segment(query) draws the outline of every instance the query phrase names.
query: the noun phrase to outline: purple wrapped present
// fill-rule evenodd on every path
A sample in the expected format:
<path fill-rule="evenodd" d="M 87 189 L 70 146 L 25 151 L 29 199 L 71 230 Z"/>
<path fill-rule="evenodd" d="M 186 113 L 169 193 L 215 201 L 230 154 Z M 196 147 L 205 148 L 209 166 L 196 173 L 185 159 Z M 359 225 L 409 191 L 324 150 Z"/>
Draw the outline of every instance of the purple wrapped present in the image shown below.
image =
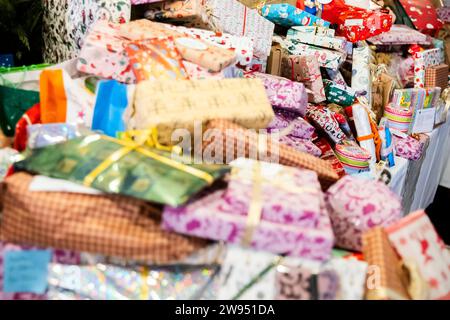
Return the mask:
<path fill-rule="evenodd" d="M 4 270 L 4 256 L 6 252 L 13 251 L 34 250 L 39 248 L 28 246 L 23 246 L 2 242 L 0 240 L 0 300 L 46 300 L 47 298 L 45 294 L 23 293 L 9 293 L 3 292 Z M 55 262 L 65 264 L 76 264 L 80 263 L 80 254 L 65 250 L 53 250 L 52 261 Z"/>
<path fill-rule="evenodd" d="M 384 183 L 373 180 L 360 179 L 350 176 L 345 176 L 328 189 L 326 198 L 334 233 L 336 237 L 336 245 L 342 248 L 347 249 L 360 251 L 362 247 L 362 234 L 369 229 L 378 226 L 387 226 L 402 218 L 402 208 L 401 203 L 397 195 L 392 192 Z"/>
<path fill-rule="evenodd" d="M 428 136 L 424 134 L 420 134 L 420 141 L 408 135 L 404 134 L 400 136 L 398 132 L 393 135 L 393 139 L 395 148 L 395 154 L 400 157 L 410 160 L 416 161 L 420 159 L 423 153 L 424 147 Z"/>
<path fill-rule="evenodd" d="M 325 260 L 329 258 L 334 240 L 328 216 L 323 209 L 323 196 L 315 173 L 311 171 L 285 167 L 277 164 L 258 162 L 247 159 L 239 159 L 234 163 L 236 174 L 246 176 L 247 182 L 243 177 L 231 178 L 229 189 L 216 191 L 186 205 L 182 207 L 176 208 L 165 206 L 162 224 L 163 228 L 167 230 L 214 240 L 221 240 L 231 243 L 237 243 L 257 249 L 279 254 L 283 254 L 317 260 Z M 260 183 L 249 183 L 248 179 L 253 180 L 261 179 Z M 245 170 L 244 168 L 249 166 L 252 168 Z"/>
<path fill-rule="evenodd" d="M 269 133 L 278 132 L 282 135 L 288 135 L 299 138 L 306 139 L 311 139 L 315 131 L 315 128 L 305 120 L 294 113 L 285 111 L 281 109 L 275 109 L 275 116 L 274 118 L 267 128 Z"/>
<path fill-rule="evenodd" d="M 272 105 L 273 106 L 284 109 L 294 111 L 304 116 L 308 105 L 308 96 L 304 84 L 299 82 L 295 82 L 285 78 L 263 73 L 255 72 L 251 72 L 244 75 L 248 78 L 258 78 L 262 80 L 266 90 L 267 95 Z"/>
<path fill-rule="evenodd" d="M 316 146 L 312 141 L 305 139 L 299 138 L 291 135 L 287 135 L 285 136 L 281 136 L 279 142 L 286 145 L 291 147 L 301 152 L 309 153 L 310 154 L 314 156 L 319 157 L 323 154 L 322 153 L 321 149 Z"/>

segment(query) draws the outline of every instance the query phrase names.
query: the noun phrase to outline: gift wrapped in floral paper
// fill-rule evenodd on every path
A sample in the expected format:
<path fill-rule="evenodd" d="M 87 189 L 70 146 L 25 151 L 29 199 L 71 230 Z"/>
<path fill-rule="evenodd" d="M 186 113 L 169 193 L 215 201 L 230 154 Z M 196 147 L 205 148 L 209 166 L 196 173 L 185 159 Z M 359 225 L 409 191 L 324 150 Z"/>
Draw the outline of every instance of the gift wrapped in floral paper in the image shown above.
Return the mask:
<path fill-rule="evenodd" d="M 327 104 L 327 107 L 330 111 L 334 112 L 334 116 L 337 122 L 338 122 L 341 129 L 346 135 L 349 140 L 354 141 L 355 141 L 355 139 L 352 130 L 350 126 L 350 120 L 345 112 L 345 110 L 342 106 L 332 103 L 331 104 Z"/>
<path fill-rule="evenodd" d="M 320 103 L 326 100 L 322 78 L 322 77 L 318 63 L 315 57 L 311 55 L 291 55 L 283 54 L 281 65 L 281 75 L 294 81 L 302 82 L 313 93 L 308 93 L 308 102 Z"/>
<path fill-rule="evenodd" d="M 327 135 L 334 143 L 338 144 L 343 142 L 346 137 L 345 133 L 341 130 L 339 124 L 336 120 L 333 112 L 327 108 L 323 106 L 315 106 L 311 105 L 307 110 L 306 116 L 314 125 L 327 134 Z"/>
<path fill-rule="evenodd" d="M 12 252 L 18 252 L 26 255 L 27 253 L 43 249 L 33 246 L 27 246 L 14 244 L 6 242 L 0 242 L 0 300 L 44 300 L 48 299 L 47 291 L 40 294 L 29 292 L 4 292 L 5 270 L 5 256 Z M 79 253 L 66 250 L 55 249 L 51 251 L 51 261 L 62 264 L 75 264 L 80 263 L 81 258 Z"/>
<path fill-rule="evenodd" d="M 134 108 L 128 118 L 127 123 L 128 128 L 132 130 L 146 130 L 153 127 L 157 127 L 160 143 L 172 144 L 171 135 L 175 129 L 180 128 L 193 132 L 195 123 L 201 123 L 213 119 L 227 119 L 238 123 L 246 127 L 256 129 L 265 128 L 273 118 L 274 114 L 261 79 L 225 79 L 223 80 L 201 80 L 181 81 L 177 80 L 145 81 L 138 84 L 136 88 Z"/>
<path fill-rule="evenodd" d="M 294 39 L 306 44 L 308 44 L 320 47 L 336 50 L 342 52 L 346 52 L 346 48 L 347 42 L 345 39 L 337 38 L 326 36 L 322 36 L 316 35 L 312 33 L 298 32 L 288 32 L 287 39 Z"/>
<path fill-rule="evenodd" d="M 261 15 L 267 19 L 275 23 L 284 27 L 299 26 L 318 26 L 329 27 L 331 23 L 320 18 L 305 11 L 298 9 L 294 6 L 289 4 L 267 4 L 261 8 Z"/>
<path fill-rule="evenodd" d="M 426 79 L 425 76 L 426 68 L 439 65 L 444 62 L 444 58 L 442 54 L 442 49 L 438 48 L 433 48 L 435 49 L 430 49 L 422 51 L 416 52 L 414 56 L 414 86 L 420 88 L 424 88 Z"/>
<path fill-rule="evenodd" d="M 294 149 L 299 151 L 308 153 L 316 157 L 320 157 L 322 154 L 321 150 L 316 146 L 315 146 L 313 142 L 307 139 L 304 139 L 300 138 L 290 135 L 285 135 L 280 137 L 280 143 L 291 147 Z"/>
<path fill-rule="evenodd" d="M 245 74 L 245 78 L 256 78 L 262 80 L 266 90 L 267 95 L 272 106 L 297 112 L 301 115 L 305 115 L 306 109 L 308 104 L 307 95 L 304 84 L 299 82 L 295 82 L 288 79 L 259 72 L 252 72 Z"/>
<path fill-rule="evenodd" d="M 354 48 L 353 53 L 351 86 L 358 96 L 364 96 L 370 107 L 372 104 L 372 84 L 371 63 L 371 50 L 369 46 L 361 46 L 363 47 Z"/>
<path fill-rule="evenodd" d="M 253 41 L 255 55 L 261 58 L 269 56 L 270 53 L 271 41 L 274 29 L 274 24 L 260 16 L 257 10 L 249 9 L 245 6 L 236 0 L 230 0 L 226 1 L 218 0 L 189 0 L 185 1 L 177 0 L 172 0 L 149 5 L 146 17 L 151 20 L 168 21 L 172 23 L 181 24 L 185 26 L 221 32 L 225 32 L 237 36 L 245 36 Z"/>
<path fill-rule="evenodd" d="M 386 228 L 389 240 L 402 259 L 406 262 L 411 261 L 416 265 L 422 277 L 425 279 L 430 291 L 429 299 L 450 299 L 450 252 L 434 227 L 424 210 L 419 210 L 406 216 L 401 220 Z"/>
<path fill-rule="evenodd" d="M 362 235 L 365 231 L 377 226 L 387 226 L 401 219 L 402 213 L 401 203 L 397 195 L 392 192 L 384 183 L 377 181 L 369 181 L 348 176 L 340 180 L 328 190 L 326 199 L 334 232 L 337 246 L 347 249 L 360 251 L 362 247 Z"/>
<path fill-rule="evenodd" d="M 334 51 L 327 49 L 305 44 L 296 39 L 289 38 L 291 39 L 287 39 L 284 45 L 285 47 L 291 55 L 310 56 L 314 56 L 317 60 L 320 67 L 329 68 L 335 70 L 337 70 L 346 59 L 346 53 Z"/>
<path fill-rule="evenodd" d="M 339 70 L 335 70 L 326 68 L 326 72 L 331 81 L 335 82 L 335 83 L 344 87 L 347 88 L 348 86 L 345 79 L 343 75 Z"/>
<path fill-rule="evenodd" d="M 207 69 L 202 67 L 198 65 L 184 60 L 182 63 L 190 80 L 214 79 L 218 80 L 228 78 L 234 78 L 234 66 L 228 67 L 219 72 L 211 72 Z"/>
<path fill-rule="evenodd" d="M 160 267 L 143 266 L 131 268 L 125 268 L 120 266 L 100 264 L 76 265 L 66 265 L 54 263 L 49 265 L 48 285 L 49 283 L 48 297 L 52 300 L 145 300 L 196 299 L 214 299 L 218 283 L 216 279 L 218 272 L 218 265 L 195 266 L 187 265 Z"/>
<path fill-rule="evenodd" d="M 376 36 L 371 37 L 366 40 L 371 43 L 377 45 L 397 45 L 414 44 L 429 45 L 430 43 L 426 35 L 419 32 L 405 25 L 394 24 L 389 31 L 380 34 Z"/>
<path fill-rule="evenodd" d="M 326 214 L 322 209 L 322 194 L 317 179 L 317 175 L 312 171 L 290 168 L 275 164 L 260 162 L 248 159 L 239 159 L 235 162 L 230 184 L 226 190 L 218 190 L 179 208 L 165 207 L 163 215 L 163 229 L 216 240 L 223 240 L 230 243 L 239 243 L 257 249 L 269 251 L 278 254 L 284 254 L 318 260 L 324 260 L 330 256 L 333 238 L 326 220 Z M 300 207 L 298 201 L 299 197 L 308 199 L 309 204 L 303 201 Z M 279 187 L 291 185 L 288 190 Z M 287 200 L 292 196 L 293 202 Z M 284 177 L 281 181 L 277 177 Z M 234 174 L 239 175 L 233 179 Z M 272 190 L 268 194 L 266 190 Z M 279 214 L 280 210 L 285 213 Z"/>
<path fill-rule="evenodd" d="M 114 139 L 106 136 L 96 134 L 73 139 L 63 143 L 34 150 L 31 155 L 24 160 L 16 164 L 16 168 L 29 171 L 56 178 L 70 180 L 77 183 L 111 193 L 127 195 L 164 204 L 179 205 L 185 202 L 194 194 L 230 170 L 228 166 L 218 165 L 192 165 L 184 164 L 171 158 L 169 153 L 141 146 L 133 142 Z M 169 187 L 171 191 L 161 193 L 162 189 Z"/>
<path fill-rule="evenodd" d="M 287 112 L 282 109 L 275 109 L 275 117 L 272 121 L 267 128 L 269 133 L 276 132 L 283 133 L 291 136 L 300 138 L 305 139 L 311 139 L 315 131 L 315 128 L 305 120 L 296 114 L 291 112 Z"/>
<path fill-rule="evenodd" d="M 29 191 L 36 178 L 20 171 L 5 179 L 5 187 L 4 207 L 0 229 L 3 239 L 10 242 L 36 245 L 104 255 L 123 259 L 157 264 L 172 263 L 188 256 L 207 246 L 207 242 L 197 238 L 186 237 L 161 230 L 160 226 L 161 212 L 159 208 L 141 200 L 118 195 L 92 194 L 78 192 L 43 192 Z"/>
<path fill-rule="evenodd" d="M 348 106 L 352 105 L 355 100 L 355 93 L 353 88 L 348 88 L 333 82 L 334 81 L 324 80 L 325 87 L 325 91 L 327 102 L 337 104 L 343 106 Z"/>
<path fill-rule="evenodd" d="M 395 148 L 395 154 L 400 157 L 410 160 L 415 161 L 419 160 L 422 156 L 426 142 L 427 142 L 428 136 L 423 134 L 420 134 L 421 139 L 419 140 L 412 137 L 406 134 L 399 132 L 393 131 L 393 144 Z"/>

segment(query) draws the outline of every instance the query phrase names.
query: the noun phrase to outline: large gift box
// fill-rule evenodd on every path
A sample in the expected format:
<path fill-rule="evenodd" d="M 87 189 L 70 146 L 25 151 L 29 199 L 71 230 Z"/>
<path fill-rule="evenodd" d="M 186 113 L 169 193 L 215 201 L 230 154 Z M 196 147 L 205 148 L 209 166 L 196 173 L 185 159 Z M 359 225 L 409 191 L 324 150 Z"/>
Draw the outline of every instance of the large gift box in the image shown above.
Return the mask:
<path fill-rule="evenodd" d="M 403 268 L 402 263 L 390 243 L 386 233 L 382 227 L 376 227 L 364 233 L 362 240 L 363 243 L 362 250 L 364 258 L 371 267 L 366 284 L 367 288 L 366 294 L 366 298 L 370 300 L 392 299 L 397 300 L 409 299 L 409 295 L 407 290 L 408 280 L 407 272 Z"/>
<path fill-rule="evenodd" d="M 273 118 L 274 114 L 261 79 L 225 79 L 223 80 L 196 80 L 186 81 L 168 80 L 155 82 L 145 81 L 140 83 L 136 86 L 134 109 L 127 122 L 128 128 L 133 129 L 145 130 L 154 127 L 158 129 L 160 143 L 171 143 L 171 136 L 174 130 L 179 128 L 193 132 L 196 120 L 200 124 L 208 120 L 221 118 L 234 121 L 246 127 L 256 129 L 265 128 Z"/>
<path fill-rule="evenodd" d="M 38 173 L 55 178 L 68 180 L 106 192 L 126 195 L 149 201 L 165 204 L 179 205 L 185 202 L 194 194 L 212 183 L 216 179 L 229 171 L 229 167 L 224 165 L 215 165 L 183 163 L 184 159 L 174 159 L 169 152 L 155 149 L 127 140 L 120 140 L 97 134 L 93 134 L 70 140 L 66 142 L 34 150 L 31 154 L 23 160 L 15 164 L 15 168 Z"/>
<path fill-rule="evenodd" d="M 148 11 L 146 13 L 146 17 L 153 20 L 169 21 L 173 23 L 179 23 L 189 27 L 193 27 L 215 31 L 219 31 L 238 36 L 244 36 L 253 40 L 255 55 L 260 58 L 264 58 L 269 56 L 273 32 L 274 30 L 274 24 L 260 16 L 257 10 L 250 9 L 236 0 L 188 0 L 186 1 L 174 0 L 151 4 Z"/>
<path fill-rule="evenodd" d="M 427 282 L 430 292 L 429 299 L 450 299 L 450 252 L 446 247 L 444 243 L 437 233 L 425 211 L 421 210 L 410 214 L 386 229 L 390 241 L 404 261 L 414 263 L 418 268 L 422 276 Z"/>
<path fill-rule="evenodd" d="M 1 229 L 2 236 L 6 241 L 72 250 L 103 254 L 109 256 L 150 262 L 165 263 L 183 258 L 207 245 L 205 241 L 198 239 L 184 237 L 171 233 L 164 232 L 160 227 L 160 211 L 146 202 L 128 197 L 113 195 L 106 195 L 60 192 L 37 192 L 28 190 L 35 179 L 26 173 L 17 173 L 5 180 L 6 187 Z"/>
<path fill-rule="evenodd" d="M 336 242 L 337 246 L 347 249 L 360 251 L 362 247 L 362 234 L 366 231 L 377 226 L 387 226 L 399 220 L 402 214 L 402 207 L 397 195 L 392 192 L 384 183 L 377 181 L 370 181 L 349 176 L 346 176 L 340 180 L 327 191 L 327 203 L 330 210 L 330 216 L 336 238 Z"/>
<path fill-rule="evenodd" d="M 305 44 L 298 40 L 291 38 L 287 38 L 284 45 L 285 47 L 291 55 L 312 56 L 316 58 L 318 62 L 320 67 L 328 68 L 330 69 L 337 70 L 346 59 L 346 53 L 334 51 L 328 49 L 317 47 L 311 45 Z"/>
<path fill-rule="evenodd" d="M 314 55 L 291 55 L 283 54 L 281 64 L 281 75 L 294 81 L 302 82 L 311 91 L 308 95 L 308 102 L 320 103 L 326 100 L 322 78 L 319 65 Z"/>
<path fill-rule="evenodd" d="M 320 26 L 329 27 L 330 23 L 316 16 L 305 11 L 299 9 L 292 5 L 288 4 L 267 4 L 261 8 L 261 15 L 267 19 L 275 23 L 284 27 L 299 26 Z"/>
<path fill-rule="evenodd" d="M 437 15 L 436 9 L 430 0 L 399 0 L 400 4 L 404 9 L 409 17 L 416 28 L 418 30 L 421 32 L 433 35 L 442 28 L 442 21 L 440 21 Z"/>
<path fill-rule="evenodd" d="M 333 244 L 333 238 L 327 215 L 323 208 L 322 195 L 316 174 L 310 171 L 247 159 L 239 158 L 233 164 L 233 169 L 227 189 L 215 191 L 178 208 L 165 206 L 163 217 L 163 228 L 169 231 L 173 231 L 205 238 L 240 244 L 261 250 L 321 261 L 326 260 L 330 255 Z"/>
<path fill-rule="evenodd" d="M 325 189 L 338 180 L 338 176 L 327 162 L 306 153 L 300 152 L 292 148 L 279 143 L 279 135 L 274 135 L 258 134 L 253 130 L 249 130 L 226 120 L 210 120 L 207 125 L 206 130 L 213 129 L 213 135 L 205 140 L 203 146 L 203 150 L 204 154 L 208 152 L 215 160 L 228 162 L 239 157 L 247 157 L 268 162 L 275 162 L 284 165 L 312 170 L 317 173 L 323 189 Z"/>

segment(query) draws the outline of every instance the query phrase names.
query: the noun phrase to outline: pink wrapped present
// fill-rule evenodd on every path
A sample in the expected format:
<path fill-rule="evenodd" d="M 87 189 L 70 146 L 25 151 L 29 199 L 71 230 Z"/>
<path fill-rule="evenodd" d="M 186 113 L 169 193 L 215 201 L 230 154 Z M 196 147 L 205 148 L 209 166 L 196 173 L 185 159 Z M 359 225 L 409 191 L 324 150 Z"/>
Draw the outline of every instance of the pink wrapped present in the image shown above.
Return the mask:
<path fill-rule="evenodd" d="M 400 25 L 394 24 L 389 31 L 367 39 L 367 40 L 373 44 L 380 45 L 395 45 L 414 44 L 418 44 L 429 45 L 430 43 L 427 36 L 414 29 L 411 28 L 405 25 Z"/>
<path fill-rule="evenodd" d="M 223 79 L 226 77 L 223 70 L 219 72 L 209 72 L 208 69 L 202 67 L 193 63 L 183 60 L 183 64 L 187 73 L 189 77 L 189 79 Z"/>
<path fill-rule="evenodd" d="M 428 284 L 430 299 L 450 299 L 450 252 L 436 231 L 429 218 L 422 209 L 408 215 L 396 223 L 386 228 L 389 239 L 391 243 L 404 261 L 406 265 L 413 263 L 418 269 L 421 275 Z"/>
<path fill-rule="evenodd" d="M 305 115 L 306 109 L 308 105 L 307 96 L 304 84 L 299 82 L 295 82 L 282 77 L 256 72 L 245 73 L 245 77 L 250 78 L 257 78 L 262 80 L 266 90 L 267 95 L 272 105 L 279 108 L 298 112 L 301 115 Z"/>
<path fill-rule="evenodd" d="M 450 7 L 442 7 L 437 9 L 437 13 L 439 17 L 442 21 L 446 23 L 450 23 Z"/>
<path fill-rule="evenodd" d="M 302 118 L 291 112 L 288 112 L 281 109 L 275 109 L 275 117 L 272 121 L 267 128 L 269 132 L 278 132 L 282 135 L 288 135 L 299 138 L 306 139 L 311 139 L 315 131 L 314 127 Z"/>
<path fill-rule="evenodd" d="M 322 151 L 311 141 L 306 139 L 295 137 L 291 135 L 286 135 L 288 136 L 281 136 L 279 141 L 281 143 L 291 147 L 301 152 L 309 153 L 310 154 L 314 156 L 319 157 L 322 155 Z"/>
<path fill-rule="evenodd" d="M 330 188 L 327 192 L 327 204 L 329 208 L 331 221 L 336 238 L 336 244 L 341 248 L 360 251 L 362 247 L 362 241 L 361 237 L 364 232 L 369 229 L 378 226 L 387 226 L 402 218 L 402 209 L 400 199 L 382 182 L 356 178 L 351 176 L 345 176 Z"/>
<path fill-rule="evenodd" d="M 3 292 L 3 279 L 4 275 L 3 261 L 5 253 L 10 251 L 34 250 L 39 248 L 28 246 L 22 246 L 9 243 L 1 242 L 0 240 L 0 300 L 46 300 L 46 294 L 20 293 L 7 293 Z M 81 259 L 80 254 L 65 250 L 53 250 L 53 262 L 65 264 L 79 264 Z"/>
<path fill-rule="evenodd" d="M 275 164 L 262 162 L 258 163 L 248 159 L 238 159 L 234 165 L 242 169 L 239 174 L 244 175 L 236 180 L 231 180 L 229 188 L 225 190 L 219 190 L 179 208 L 164 207 L 162 227 L 167 230 L 215 240 L 223 240 L 230 243 L 240 243 L 244 245 L 278 254 L 284 254 L 318 260 L 325 260 L 329 258 L 334 239 L 328 217 L 325 211 L 321 209 L 323 205 L 322 197 L 316 174 L 310 171 L 293 168 L 289 168 Z M 253 179 L 261 179 L 260 183 L 255 184 Z"/>
<path fill-rule="evenodd" d="M 395 131 L 393 134 L 393 141 L 395 148 L 395 154 L 400 157 L 410 160 L 416 161 L 420 159 L 423 153 L 425 144 L 428 136 L 424 134 L 420 134 L 421 139 L 418 140 L 408 135 L 400 133 Z"/>
<path fill-rule="evenodd" d="M 125 83 L 134 83 L 136 80 L 124 48 L 129 44 L 119 34 L 119 26 L 105 21 L 99 21 L 94 25 L 85 39 L 84 44 L 80 52 L 77 67 L 78 70 L 84 73 L 92 74 L 104 78 L 112 78 Z"/>

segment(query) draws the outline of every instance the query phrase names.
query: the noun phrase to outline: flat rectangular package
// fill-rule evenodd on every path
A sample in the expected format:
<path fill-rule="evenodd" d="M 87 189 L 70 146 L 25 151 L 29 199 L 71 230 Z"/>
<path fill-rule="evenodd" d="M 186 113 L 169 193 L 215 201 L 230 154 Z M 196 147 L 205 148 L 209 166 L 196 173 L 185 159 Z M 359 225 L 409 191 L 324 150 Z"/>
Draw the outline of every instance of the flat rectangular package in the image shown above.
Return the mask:
<path fill-rule="evenodd" d="M 294 39 L 299 41 L 303 43 L 334 50 L 342 52 L 346 52 L 347 41 L 343 39 L 325 36 L 316 35 L 312 33 L 304 33 L 300 32 L 293 34 L 288 32 L 287 39 Z"/>
<path fill-rule="evenodd" d="M 158 129 L 159 138 L 161 143 L 171 143 L 171 135 L 176 128 L 186 129 L 193 133 L 195 121 L 200 124 L 212 119 L 221 118 L 236 122 L 246 127 L 256 129 L 265 128 L 272 121 L 274 114 L 261 79 L 225 79 L 223 80 L 198 80 L 184 81 L 170 80 L 154 82 L 146 81 L 139 83 L 136 88 L 134 107 L 127 120 L 127 128 L 134 130 L 144 130 L 154 127 Z"/>
<path fill-rule="evenodd" d="M 191 27 L 224 32 L 238 36 L 244 36 L 249 38 L 253 41 L 254 47 L 254 53 L 257 57 L 262 58 L 269 56 L 274 28 L 274 24 L 260 16 L 257 10 L 247 8 L 246 6 L 236 0 L 188 0 L 184 1 L 178 0 L 173 0 L 160 3 L 150 4 L 145 16 L 151 20 L 169 21 Z"/>
<path fill-rule="evenodd" d="M 291 55 L 310 55 L 314 56 L 317 60 L 320 67 L 329 68 L 335 70 L 337 70 L 346 59 L 346 53 L 334 51 L 327 49 L 322 48 L 307 44 L 301 43 L 299 40 L 290 38 L 292 39 L 286 39 L 285 47 Z"/>
<path fill-rule="evenodd" d="M 293 26 L 288 30 L 287 35 L 289 35 L 293 36 L 308 33 L 318 36 L 331 37 L 332 39 L 335 35 L 335 30 L 331 28 L 324 27 L 318 26 Z"/>

